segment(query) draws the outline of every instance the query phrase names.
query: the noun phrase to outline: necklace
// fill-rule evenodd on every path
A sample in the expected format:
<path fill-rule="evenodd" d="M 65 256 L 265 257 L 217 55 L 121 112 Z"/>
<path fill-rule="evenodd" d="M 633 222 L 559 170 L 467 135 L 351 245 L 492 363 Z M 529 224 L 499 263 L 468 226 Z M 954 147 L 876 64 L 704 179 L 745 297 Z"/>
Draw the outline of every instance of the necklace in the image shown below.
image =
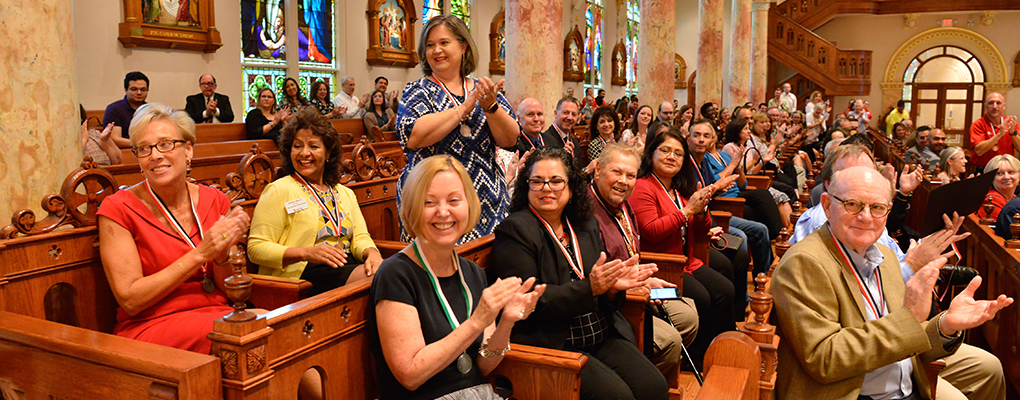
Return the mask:
<path fill-rule="evenodd" d="M 434 291 L 440 302 L 445 316 L 452 329 L 458 328 L 460 323 L 453 311 L 442 289 L 439 284 L 438 280 L 430 265 L 419 249 L 419 240 L 416 238 L 412 243 L 412 248 L 419 262 L 428 275 Z M 472 299 L 462 271 L 457 267 L 457 260 L 456 253 L 452 253 L 453 263 L 460 280 L 462 290 L 466 303 L 466 318 L 471 315 L 472 307 Z M 456 364 L 456 368 L 461 374 L 465 374 L 469 373 L 474 363 L 465 351 L 457 357 Z"/>
<path fill-rule="evenodd" d="M 463 103 L 459 101 L 451 94 L 446 85 L 433 74 L 431 77 L 434 81 L 440 85 L 444 92 L 454 105 L 454 108 L 459 106 Z M 463 137 L 467 137 L 471 136 L 471 130 L 464 117 L 460 123 L 460 133 Z M 468 93 L 466 87 L 467 78 L 464 78 L 462 84 L 465 100 Z M 467 113 L 469 117 L 471 112 Z"/>

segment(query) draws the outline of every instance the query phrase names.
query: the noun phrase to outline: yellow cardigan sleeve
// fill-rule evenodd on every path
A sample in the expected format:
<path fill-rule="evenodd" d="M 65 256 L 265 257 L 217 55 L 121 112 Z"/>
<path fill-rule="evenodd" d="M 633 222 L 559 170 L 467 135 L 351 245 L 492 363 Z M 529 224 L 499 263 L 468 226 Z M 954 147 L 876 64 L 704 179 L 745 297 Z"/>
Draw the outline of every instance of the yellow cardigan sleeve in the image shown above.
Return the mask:
<path fill-rule="evenodd" d="M 309 202 L 296 181 L 289 177 L 284 177 L 268 185 L 263 192 L 255 209 L 249 234 L 248 251 L 251 261 L 260 266 L 259 273 L 280 277 L 299 278 L 307 262 L 303 261 L 283 266 L 283 254 L 289 247 L 309 247 L 314 245 L 318 212 L 317 205 Z M 286 202 L 304 198 L 306 205 L 304 209 L 291 214 L 287 213 Z"/>

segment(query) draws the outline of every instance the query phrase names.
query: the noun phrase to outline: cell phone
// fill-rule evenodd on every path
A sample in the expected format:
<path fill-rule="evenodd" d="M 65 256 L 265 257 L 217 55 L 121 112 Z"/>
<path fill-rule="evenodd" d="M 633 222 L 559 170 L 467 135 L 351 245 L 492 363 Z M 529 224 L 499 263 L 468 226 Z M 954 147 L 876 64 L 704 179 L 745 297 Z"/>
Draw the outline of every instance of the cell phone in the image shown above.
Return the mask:
<path fill-rule="evenodd" d="M 654 288 L 650 290 L 650 298 L 653 300 L 676 300 L 681 298 L 678 288 Z"/>

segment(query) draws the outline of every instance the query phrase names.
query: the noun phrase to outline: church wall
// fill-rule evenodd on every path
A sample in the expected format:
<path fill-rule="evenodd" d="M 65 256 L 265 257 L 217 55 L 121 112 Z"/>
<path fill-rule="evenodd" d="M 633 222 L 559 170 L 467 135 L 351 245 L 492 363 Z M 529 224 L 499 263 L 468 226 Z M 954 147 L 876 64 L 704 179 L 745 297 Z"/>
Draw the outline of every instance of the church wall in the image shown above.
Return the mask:
<path fill-rule="evenodd" d="M 1005 61 L 1008 76 L 1005 80 L 1011 80 L 1015 69 L 1013 61 L 1020 48 L 1020 42 L 1016 41 L 1016 27 L 1020 26 L 1020 12 L 1012 11 L 997 12 L 993 25 L 987 28 L 980 23 L 980 12 L 932 13 L 920 14 L 916 28 L 912 29 L 904 28 L 904 15 L 850 15 L 838 17 L 814 31 L 827 40 L 836 42 L 839 48 L 872 50 L 872 85 L 870 95 L 863 97 L 871 102 L 871 111 L 876 114 L 884 111 L 886 106 L 881 104 L 882 100 L 881 84 L 887 67 L 898 48 L 914 36 L 930 29 L 939 27 L 941 19 L 950 18 L 955 20 L 955 27 L 973 31 L 985 37 L 995 45 Z M 1007 115 L 1020 115 L 1020 88 L 1012 88 L 1006 93 L 1007 103 Z M 850 96 L 836 96 L 833 108 L 839 112 L 850 100 Z M 967 20 L 972 18 L 975 23 L 970 27 Z M 799 98 L 806 95 L 798 93 Z M 986 74 L 989 68 L 985 64 Z M 876 120 L 872 125 L 877 126 Z"/>

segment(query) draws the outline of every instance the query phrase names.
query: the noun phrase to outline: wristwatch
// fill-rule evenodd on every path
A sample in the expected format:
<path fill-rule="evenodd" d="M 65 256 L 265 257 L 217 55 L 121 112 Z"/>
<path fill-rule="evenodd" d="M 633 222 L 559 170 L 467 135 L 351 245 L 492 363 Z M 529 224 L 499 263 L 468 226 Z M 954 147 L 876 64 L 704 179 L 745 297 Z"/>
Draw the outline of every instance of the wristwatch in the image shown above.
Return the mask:
<path fill-rule="evenodd" d="M 499 108 L 498 101 L 495 101 L 491 106 L 484 110 L 486 114 L 491 114 L 497 112 L 498 108 Z"/>

